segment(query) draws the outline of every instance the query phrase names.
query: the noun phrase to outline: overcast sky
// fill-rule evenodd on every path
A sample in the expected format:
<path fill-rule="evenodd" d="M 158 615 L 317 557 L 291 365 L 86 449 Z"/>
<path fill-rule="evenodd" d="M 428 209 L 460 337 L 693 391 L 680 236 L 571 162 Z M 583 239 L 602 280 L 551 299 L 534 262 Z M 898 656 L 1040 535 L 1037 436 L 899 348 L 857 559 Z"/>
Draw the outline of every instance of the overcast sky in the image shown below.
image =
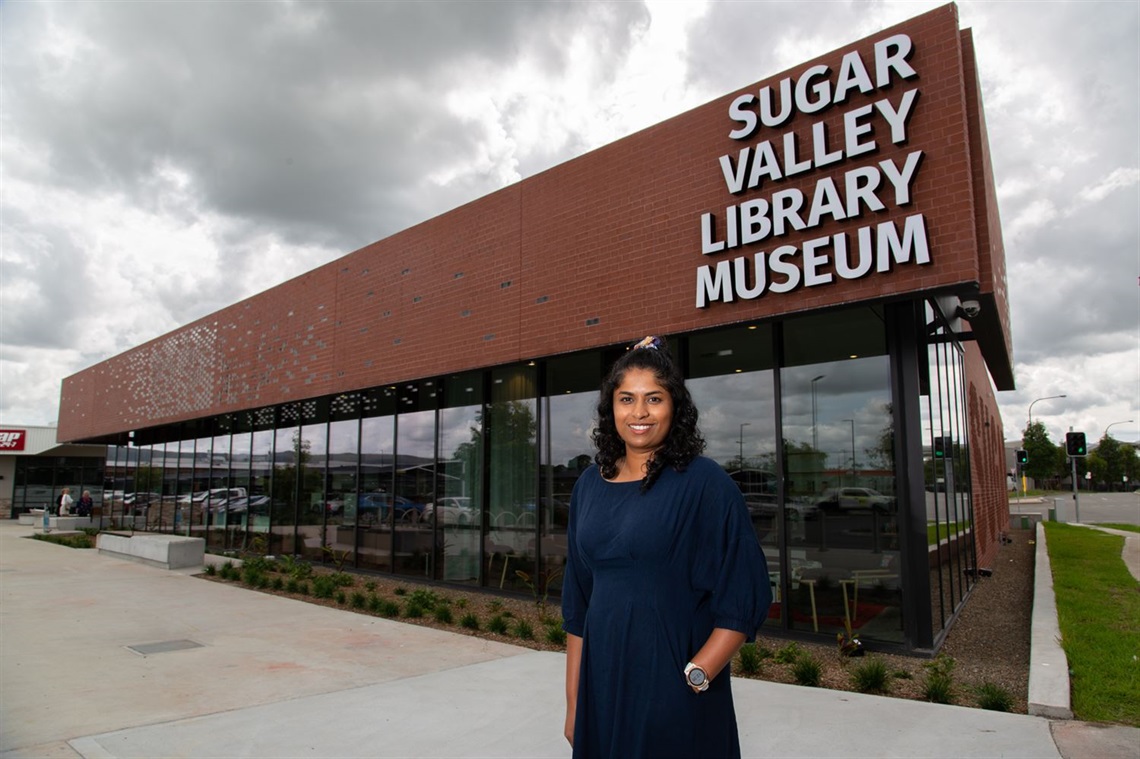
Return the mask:
<path fill-rule="evenodd" d="M 32 2 L 5 0 L 0 15 L 0 425 L 55 423 L 62 378 L 376 240 L 933 7 L 942 3 L 849 2 L 571 2 Z M 1007 255 L 1017 390 L 998 394 L 1008 439 L 1019 437 L 1033 399 L 1065 393 L 1032 409 L 1056 442 L 1071 425 L 1098 440 L 1108 424 L 1119 440 L 1140 439 L 1140 2 L 961 2 L 960 25 L 974 30 Z"/>

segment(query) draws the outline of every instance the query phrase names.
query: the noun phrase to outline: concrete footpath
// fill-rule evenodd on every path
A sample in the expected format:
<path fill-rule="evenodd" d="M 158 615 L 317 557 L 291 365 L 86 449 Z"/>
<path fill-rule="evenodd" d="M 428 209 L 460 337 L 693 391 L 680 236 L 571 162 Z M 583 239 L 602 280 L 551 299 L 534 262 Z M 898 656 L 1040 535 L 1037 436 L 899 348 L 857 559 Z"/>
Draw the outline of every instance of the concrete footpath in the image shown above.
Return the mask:
<path fill-rule="evenodd" d="M 195 579 L 191 570 L 170 571 L 23 538 L 33 530 L 13 523 L 0 527 L 0 759 L 31 757 L 569 757 L 569 748 L 562 737 L 564 657 L 310 604 Z M 740 679 L 733 682 L 744 757 L 1140 757 L 1140 730 L 1079 723 Z"/>

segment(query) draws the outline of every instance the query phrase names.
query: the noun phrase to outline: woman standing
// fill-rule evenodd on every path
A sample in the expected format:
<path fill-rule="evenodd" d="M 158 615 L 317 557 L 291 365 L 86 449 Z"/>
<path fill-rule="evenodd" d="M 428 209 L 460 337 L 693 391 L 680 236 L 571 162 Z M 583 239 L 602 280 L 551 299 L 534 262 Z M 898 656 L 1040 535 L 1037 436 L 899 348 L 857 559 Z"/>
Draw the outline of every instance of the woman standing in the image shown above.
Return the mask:
<path fill-rule="evenodd" d="M 601 388 L 594 441 L 598 449 L 595 463 L 577 481 L 572 495 L 568 531 L 568 557 L 563 590 L 564 629 L 568 632 L 565 733 L 577 757 L 735 757 L 741 754 L 727 667 L 733 656 L 761 625 L 772 601 L 767 566 L 739 489 L 718 464 L 701 456 L 705 443 L 697 428 L 698 413 L 663 340 L 648 336 L 616 362 Z"/>

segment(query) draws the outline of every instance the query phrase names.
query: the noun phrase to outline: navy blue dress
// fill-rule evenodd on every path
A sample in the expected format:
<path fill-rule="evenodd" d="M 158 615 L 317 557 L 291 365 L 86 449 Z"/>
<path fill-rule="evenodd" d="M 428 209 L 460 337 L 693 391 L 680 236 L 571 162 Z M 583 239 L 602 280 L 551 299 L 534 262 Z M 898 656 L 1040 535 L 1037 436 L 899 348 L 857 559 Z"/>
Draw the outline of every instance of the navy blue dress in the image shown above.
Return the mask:
<path fill-rule="evenodd" d="M 584 638 L 574 733 L 574 758 L 739 757 L 740 747 L 727 667 L 704 693 L 696 694 L 684 683 L 683 669 L 716 627 L 742 632 L 751 640 L 767 615 L 771 599 L 767 565 L 738 487 L 716 462 L 700 456 L 680 473 L 668 467 L 647 494 L 640 494 L 640 482 L 614 483 L 606 482 L 595 465 L 585 471 L 574 487 L 569 515 L 567 564 L 562 596 L 565 631 Z"/>

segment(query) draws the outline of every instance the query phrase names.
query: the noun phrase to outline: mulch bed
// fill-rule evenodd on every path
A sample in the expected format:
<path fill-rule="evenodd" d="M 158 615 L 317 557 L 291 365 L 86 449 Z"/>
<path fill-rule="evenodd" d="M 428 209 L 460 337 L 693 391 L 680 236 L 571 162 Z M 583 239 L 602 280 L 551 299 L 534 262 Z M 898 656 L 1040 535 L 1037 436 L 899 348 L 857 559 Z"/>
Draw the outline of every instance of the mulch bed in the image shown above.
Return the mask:
<path fill-rule="evenodd" d="M 1001 547 L 990 577 L 980 577 L 940 652 L 954 659 L 954 703 L 964 706 L 978 706 L 976 688 L 987 683 L 1003 688 L 1011 697 L 1013 712 L 1026 713 L 1029 672 L 1029 648 L 1035 549 L 1032 530 L 1011 530 L 1012 543 Z M 353 608 L 352 597 L 356 594 L 401 604 L 400 621 L 547 651 L 565 650 L 555 631 L 560 626 L 559 601 L 554 597 L 545 606 L 530 599 L 426 585 L 402 578 L 348 574 L 344 580 L 352 584 L 339 588 L 344 602 L 267 587 L 258 590 L 356 613 L 370 613 L 367 608 Z M 855 692 L 851 670 L 873 656 L 882 659 L 891 675 L 885 695 L 922 701 L 928 658 L 876 652 L 854 658 L 842 656 L 834 644 L 795 641 L 801 653 L 810 654 L 821 666 L 820 687 Z M 754 678 L 795 685 L 792 664 L 766 657 Z M 406 618 L 409 599 L 433 599 L 451 610 L 452 622 L 439 622 L 430 608 L 421 617 Z M 788 646 L 790 640 L 758 635 L 759 650 L 774 653 Z M 474 615 L 480 625 L 478 631 L 459 625 L 464 615 Z M 497 616 L 508 631 L 495 633 L 487 628 Z M 533 638 L 519 638 L 520 620 L 531 629 Z M 216 575 L 201 574 L 204 579 L 225 582 Z M 314 569 L 314 577 L 331 572 L 319 567 Z M 268 573 L 271 582 L 282 575 Z M 734 676 L 740 677 L 739 666 L 734 666 Z"/>

